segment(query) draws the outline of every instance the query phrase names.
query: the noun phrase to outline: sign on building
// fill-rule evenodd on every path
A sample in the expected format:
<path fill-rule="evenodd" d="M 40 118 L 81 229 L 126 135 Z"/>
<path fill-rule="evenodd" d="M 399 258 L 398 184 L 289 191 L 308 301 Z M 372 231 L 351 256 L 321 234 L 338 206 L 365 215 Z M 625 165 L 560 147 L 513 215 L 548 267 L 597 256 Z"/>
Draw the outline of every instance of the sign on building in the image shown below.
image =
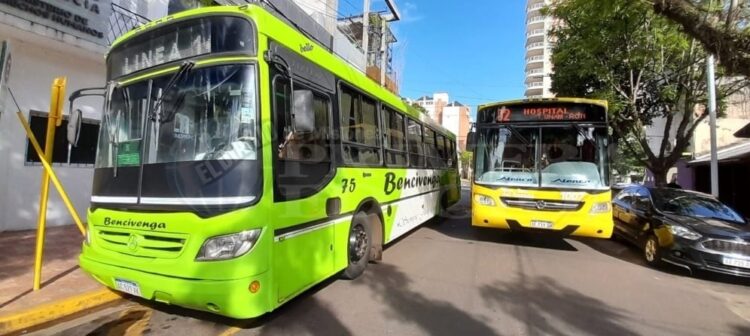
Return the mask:
<path fill-rule="evenodd" d="M 0 0 L 0 11 L 77 37 L 103 46 L 107 45 L 106 37 L 111 9 L 111 0 Z"/>

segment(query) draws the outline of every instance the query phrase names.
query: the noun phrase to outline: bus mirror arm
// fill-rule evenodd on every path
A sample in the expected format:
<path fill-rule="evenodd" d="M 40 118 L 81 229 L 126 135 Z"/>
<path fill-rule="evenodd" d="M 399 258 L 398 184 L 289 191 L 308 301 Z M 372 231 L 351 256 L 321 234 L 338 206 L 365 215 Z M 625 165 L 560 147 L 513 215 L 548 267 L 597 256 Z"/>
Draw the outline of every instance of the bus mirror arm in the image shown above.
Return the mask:
<path fill-rule="evenodd" d="M 98 96 L 104 98 L 106 93 L 106 88 L 85 88 L 74 91 L 69 98 L 69 108 L 68 110 L 70 115 L 67 127 L 67 140 L 71 146 L 76 147 L 79 138 L 82 118 L 82 111 L 79 109 L 73 109 L 74 101 L 83 97 Z"/>
<path fill-rule="evenodd" d="M 474 152 L 476 147 L 476 138 L 477 134 L 476 133 L 475 127 L 476 126 L 472 125 L 468 134 L 467 135 L 466 150 L 470 152 Z"/>

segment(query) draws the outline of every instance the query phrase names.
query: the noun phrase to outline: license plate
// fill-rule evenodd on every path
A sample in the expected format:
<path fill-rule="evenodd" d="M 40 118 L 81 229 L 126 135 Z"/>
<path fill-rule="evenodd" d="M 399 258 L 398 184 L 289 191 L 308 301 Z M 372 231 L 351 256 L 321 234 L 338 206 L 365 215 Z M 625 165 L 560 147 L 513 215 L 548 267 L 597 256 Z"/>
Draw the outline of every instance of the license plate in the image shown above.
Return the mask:
<path fill-rule="evenodd" d="M 548 221 L 532 220 L 531 223 L 531 227 L 535 228 L 546 229 L 552 229 L 553 227 L 553 223 Z"/>
<path fill-rule="evenodd" d="M 737 267 L 746 268 L 750 269 L 750 261 L 746 260 L 732 258 L 724 257 L 722 260 L 722 264 Z"/>
<path fill-rule="evenodd" d="M 141 297 L 141 292 L 138 284 L 134 282 L 121 279 L 115 279 L 115 288 L 120 291 L 133 295 Z"/>

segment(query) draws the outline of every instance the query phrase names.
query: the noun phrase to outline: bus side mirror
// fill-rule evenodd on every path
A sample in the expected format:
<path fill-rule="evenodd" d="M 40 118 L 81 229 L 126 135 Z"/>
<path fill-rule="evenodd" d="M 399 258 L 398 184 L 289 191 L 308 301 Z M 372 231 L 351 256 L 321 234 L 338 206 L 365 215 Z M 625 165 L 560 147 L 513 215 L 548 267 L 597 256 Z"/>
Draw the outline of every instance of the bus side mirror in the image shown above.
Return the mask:
<path fill-rule="evenodd" d="M 79 139 L 80 135 L 82 119 L 82 112 L 79 108 L 75 110 L 70 112 L 70 117 L 68 121 L 67 128 L 67 140 L 72 146 L 77 147 L 77 143 Z"/>
<path fill-rule="evenodd" d="M 315 115 L 313 105 L 313 93 L 309 90 L 295 90 L 293 93 L 293 109 L 292 114 L 294 131 L 300 133 L 309 133 L 315 131 Z"/>
<path fill-rule="evenodd" d="M 474 151 L 476 147 L 476 132 L 474 131 L 470 131 L 467 135 L 466 151 L 473 152 L 475 152 Z"/>

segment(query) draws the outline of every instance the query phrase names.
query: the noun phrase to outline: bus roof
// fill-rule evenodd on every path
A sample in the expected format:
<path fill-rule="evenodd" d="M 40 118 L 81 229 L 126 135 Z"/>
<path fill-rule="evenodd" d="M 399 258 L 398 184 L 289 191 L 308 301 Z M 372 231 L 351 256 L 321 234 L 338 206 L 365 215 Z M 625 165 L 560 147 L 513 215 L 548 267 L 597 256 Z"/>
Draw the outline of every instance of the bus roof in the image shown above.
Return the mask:
<path fill-rule="evenodd" d="M 608 108 L 608 102 L 605 100 L 588 99 L 584 98 L 562 97 L 557 97 L 555 98 L 543 98 L 521 99 L 497 102 L 479 105 L 477 110 L 481 110 L 490 107 L 502 106 L 521 105 L 530 103 L 541 104 L 570 103 L 575 103 L 595 105 Z"/>
<path fill-rule="evenodd" d="M 258 33 L 272 37 L 277 42 L 292 50 L 297 50 L 297 46 L 308 43 L 316 46 L 313 51 L 299 54 L 320 66 L 346 82 L 387 104 L 402 111 L 407 115 L 443 133 L 453 139 L 457 136 L 440 125 L 428 116 L 422 113 L 404 101 L 400 97 L 384 88 L 348 63 L 322 46 L 314 40 L 309 38 L 296 29 L 290 26 L 259 5 L 243 5 L 241 6 L 216 6 L 197 8 L 170 15 L 138 27 L 122 35 L 113 42 L 111 48 L 115 48 L 120 44 L 141 34 L 171 23 L 178 20 L 210 14 L 218 14 L 222 13 L 233 14 L 255 19 L 256 23 L 260 22 L 264 24 L 257 24 Z"/>

